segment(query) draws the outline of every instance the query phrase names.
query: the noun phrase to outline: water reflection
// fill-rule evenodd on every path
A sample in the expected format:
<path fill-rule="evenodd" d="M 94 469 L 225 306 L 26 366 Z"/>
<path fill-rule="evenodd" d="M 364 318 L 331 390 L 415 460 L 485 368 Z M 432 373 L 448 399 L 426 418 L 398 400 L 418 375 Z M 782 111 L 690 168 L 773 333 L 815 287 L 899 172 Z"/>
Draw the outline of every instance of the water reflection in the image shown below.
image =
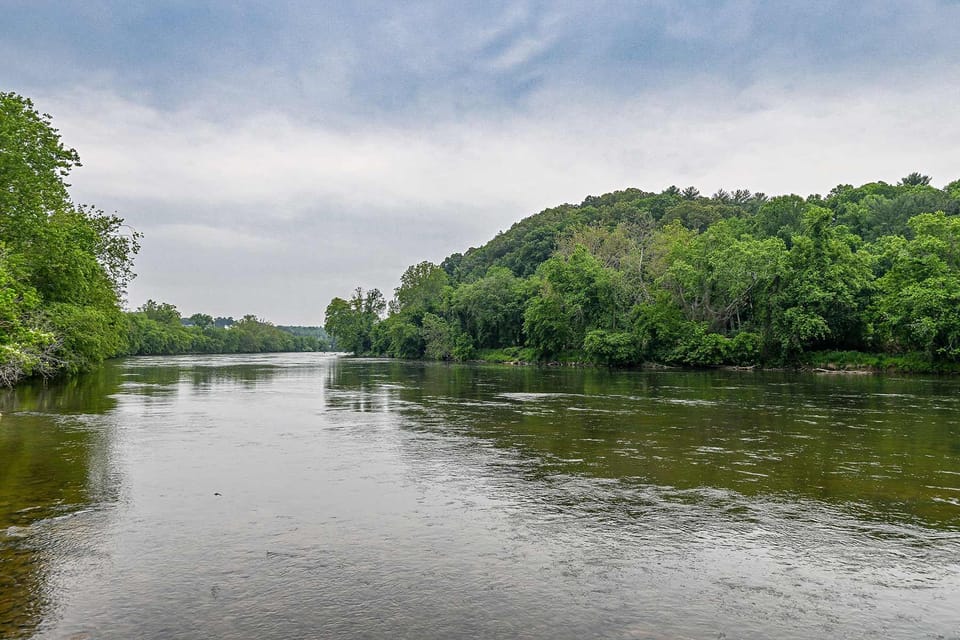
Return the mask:
<path fill-rule="evenodd" d="M 655 638 L 730 637 L 951 637 L 960 627 L 953 603 L 960 586 L 960 440 L 958 381 L 718 372 L 633 372 L 469 366 L 335 358 L 318 354 L 136 358 L 112 365 L 84 383 L 0 396 L 5 414 L 0 424 L 0 551 L 0 636 L 218 638 L 353 637 Z"/>
<path fill-rule="evenodd" d="M 597 370 L 549 370 L 351 361 L 331 370 L 327 378 L 329 403 L 354 410 L 386 404 L 410 419 L 406 427 L 476 437 L 535 462 L 527 467 L 533 476 L 582 475 L 685 489 L 712 487 L 751 496 L 768 495 L 817 500 L 844 506 L 861 517 L 914 521 L 933 527 L 960 529 L 960 405 L 956 381 L 888 378 L 716 372 L 660 372 L 614 373 Z"/>
<path fill-rule="evenodd" d="M 116 499 L 119 480 L 111 469 L 109 421 L 102 422 L 98 419 L 117 405 L 112 396 L 120 386 L 119 372 L 112 366 L 62 383 L 37 382 L 12 390 L 0 390 L 0 567 L 0 637 L 17 637 L 30 634 L 41 622 L 52 607 L 49 578 L 56 569 L 51 566 L 49 553 L 37 543 L 45 524 L 64 519 L 90 508 L 111 503 Z"/>

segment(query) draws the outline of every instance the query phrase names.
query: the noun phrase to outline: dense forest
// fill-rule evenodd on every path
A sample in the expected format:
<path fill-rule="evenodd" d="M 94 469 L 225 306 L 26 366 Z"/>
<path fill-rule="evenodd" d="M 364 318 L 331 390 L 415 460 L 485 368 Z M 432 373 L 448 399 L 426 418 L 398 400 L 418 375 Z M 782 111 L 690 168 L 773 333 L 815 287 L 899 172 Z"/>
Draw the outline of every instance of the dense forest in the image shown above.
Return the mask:
<path fill-rule="evenodd" d="M 789 366 L 820 361 L 919 370 L 957 370 L 960 348 L 960 179 L 936 189 L 928 176 L 913 172 L 895 184 L 878 181 L 856 187 L 843 183 L 825 195 L 769 197 L 743 189 L 704 196 L 696 189 L 671 187 L 659 193 L 628 189 L 548 209 L 522 220 L 481 247 L 451 255 L 439 265 L 425 262 L 407 268 L 390 302 L 376 289 L 332 300 L 326 310 L 326 328 L 344 350 L 359 354 L 432 359 L 559 362 L 572 361 L 624 366 L 652 363 L 685 366 Z"/>
<path fill-rule="evenodd" d="M 126 286 L 134 275 L 132 266 L 142 236 L 125 225 L 123 220 L 93 207 L 75 204 L 70 198 L 66 181 L 72 169 L 80 165 L 78 153 L 64 145 L 49 116 L 38 112 L 30 100 L 13 93 L 0 93 L 0 386 L 9 386 L 26 377 L 55 375 L 86 370 L 108 358 L 127 354 L 217 353 L 316 350 L 326 347 L 325 334 L 304 332 L 311 328 L 292 328 L 287 332 L 249 314 L 237 322 L 196 313 L 185 324 L 174 306 L 150 301 L 134 313 L 123 313 L 122 304 Z"/>

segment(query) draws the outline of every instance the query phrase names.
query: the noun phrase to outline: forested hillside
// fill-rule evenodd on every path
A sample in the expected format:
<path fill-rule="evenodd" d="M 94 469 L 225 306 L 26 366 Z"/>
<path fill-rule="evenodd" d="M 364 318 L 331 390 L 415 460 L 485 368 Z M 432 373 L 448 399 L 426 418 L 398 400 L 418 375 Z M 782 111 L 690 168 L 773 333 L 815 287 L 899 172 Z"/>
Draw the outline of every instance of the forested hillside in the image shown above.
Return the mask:
<path fill-rule="evenodd" d="M 960 358 L 960 180 L 937 189 L 926 176 L 914 172 L 894 185 L 879 181 L 856 187 L 842 183 L 825 196 L 767 195 L 740 190 L 703 196 L 694 188 L 669 188 L 659 193 L 628 189 L 545 210 L 519 222 L 484 245 L 447 258 L 439 265 L 423 262 L 407 269 L 389 304 L 378 290 L 356 290 L 349 299 L 335 298 L 326 309 L 327 329 L 344 350 L 405 358 L 521 360 L 573 360 L 625 366 L 649 362 L 693 366 L 738 365 L 789 365 L 803 362 L 812 352 L 860 352 L 895 356 L 926 369 L 946 369 Z"/>

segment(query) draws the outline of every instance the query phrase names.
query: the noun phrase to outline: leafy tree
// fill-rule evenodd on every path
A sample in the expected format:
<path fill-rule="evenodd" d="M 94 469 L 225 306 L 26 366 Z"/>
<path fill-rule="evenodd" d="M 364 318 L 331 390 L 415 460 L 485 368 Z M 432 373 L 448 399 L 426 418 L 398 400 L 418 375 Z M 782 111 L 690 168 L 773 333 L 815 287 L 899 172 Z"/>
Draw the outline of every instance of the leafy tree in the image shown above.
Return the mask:
<path fill-rule="evenodd" d="M 201 330 L 205 330 L 209 327 L 213 326 L 214 321 L 213 317 L 207 314 L 199 313 L 195 313 L 188 318 L 188 319 L 192 325 L 197 327 Z"/>
<path fill-rule="evenodd" d="M 373 329 L 386 308 L 386 304 L 379 289 L 371 289 L 365 293 L 358 287 L 349 301 L 338 298 L 334 298 L 326 309 L 325 320 L 325 330 L 336 339 L 339 347 L 357 355 L 369 353 L 373 345 Z"/>
<path fill-rule="evenodd" d="M 462 285 L 454 291 L 450 304 L 451 314 L 458 319 L 475 345 L 481 348 L 491 348 L 520 345 L 522 341 L 523 316 L 526 303 L 533 293 L 528 281 L 518 278 L 508 269 L 501 267 L 492 267 L 485 277 L 473 283 Z"/>
<path fill-rule="evenodd" d="M 960 201 L 960 180 L 955 180 L 944 187 L 943 191 L 951 200 L 955 201 Z"/>
<path fill-rule="evenodd" d="M 738 210 L 728 204 L 732 201 L 726 192 L 722 192 L 725 196 L 717 200 L 718 204 L 707 201 L 697 200 L 688 200 L 668 209 L 662 219 L 665 224 L 678 220 L 685 227 L 692 230 L 703 231 L 712 224 L 726 218 L 737 215 Z"/>
<path fill-rule="evenodd" d="M 783 357 L 794 358 L 805 349 L 864 345 L 865 310 L 873 279 L 870 256 L 866 252 L 858 251 L 859 239 L 844 227 L 832 225 L 832 211 L 821 207 L 809 206 L 802 216 L 803 233 L 794 237 L 781 289 L 774 296 L 770 322 L 771 340 L 777 344 Z"/>
<path fill-rule="evenodd" d="M 531 300 L 524 313 L 524 331 L 527 336 L 527 344 L 534 348 L 538 356 L 545 359 L 552 357 L 573 346 L 575 342 L 571 322 L 575 311 L 569 307 L 561 294 L 551 287 L 548 282 L 542 286 L 541 293 Z"/>
<path fill-rule="evenodd" d="M 137 309 L 139 312 L 144 314 L 147 318 L 163 324 L 176 325 L 180 325 L 181 315 L 179 311 L 175 305 L 168 303 L 161 303 L 150 299 Z"/>
<path fill-rule="evenodd" d="M 942 212 L 913 217 L 909 223 L 915 238 L 887 243 L 886 252 L 892 267 L 877 282 L 880 293 L 875 303 L 874 310 L 881 339 L 885 341 L 887 347 L 896 350 L 920 350 L 937 360 L 960 360 L 960 218 L 947 216 Z"/>
<path fill-rule="evenodd" d="M 763 237 L 777 237 L 784 241 L 788 249 L 792 243 L 792 236 L 801 232 L 802 216 L 806 206 L 804 199 L 796 195 L 774 197 L 763 204 L 754 218 L 755 233 Z"/>
<path fill-rule="evenodd" d="M 709 331 L 727 333 L 753 326 L 757 321 L 758 308 L 766 303 L 784 270 L 786 251 L 782 241 L 778 238 L 758 239 L 739 234 L 738 226 L 733 219 L 717 223 L 701 234 L 691 237 L 677 236 L 682 240 L 671 247 L 668 267 L 658 281 L 663 288 L 673 294 L 675 303 L 683 312 L 687 320 L 704 325 Z"/>
<path fill-rule="evenodd" d="M 528 344 L 544 357 L 556 355 L 563 350 L 581 348 L 586 332 L 591 329 L 617 330 L 625 324 L 623 303 L 624 296 L 619 275 L 614 271 L 607 269 L 581 245 L 567 259 L 557 255 L 544 263 L 537 272 L 541 281 L 540 292 L 529 302 L 524 315 L 524 325 Z"/>
<path fill-rule="evenodd" d="M 912 172 L 900 180 L 899 184 L 906 186 L 925 186 L 930 184 L 931 178 L 918 172 Z"/>
<path fill-rule="evenodd" d="M 396 314 L 389 317 L 372 328 L 371 346 L 370 351 L 374 353 L 388 355 L 392 357 L 408 359 L 415 359 L 423 356 L 425 349 L 425 343 L 420 327 L 401 314 Z"/>
<path fill-rule="evenodd" d="M 3 381 L 10 383 L 28 375 L 82 370 L 124 350 L 126 326 L 118 305 L 132 274 L 132 260 L 139 247 L 139 233 L 125 231 L 120 217 L 108 216 L 91 207 L 76 206 L 71 202 L 65 180 L 73 167 L 80 165 L 77 153 L 63 144 L 48 115 L 38 113 L 30 100 L 13 93 L 0 93 L 0 244 L 3 254 L 3 269 L 17 284 L 18 295 L 8 300 L 6 312 L 18 318 L 0 329 L 0 344 L 6 345 L 0 357 Z"/>
<path fill-rule="evenodd" d="M 401 277 L 400 286 L 395 289 L 394 299 L 390 304 L 391 313 L 404 313 L 413 318 L 419 320 L 423 314 L 436 310 L 440 304 L 443 291 L 449 282 L 446 272 L 440 267 L 432 263 L 425 261 L 409 267 Z"/>
<path fill-rule="evenodd" d="M 637 362 L 639 358 L 639 352 L 636 335 L 632 332 L 624 331 L 614 332 L 598 329 L 587 333 L 584 340 L 583 349 L 588 358 L 594 362 L 610 366 L 623 366 Z"/>

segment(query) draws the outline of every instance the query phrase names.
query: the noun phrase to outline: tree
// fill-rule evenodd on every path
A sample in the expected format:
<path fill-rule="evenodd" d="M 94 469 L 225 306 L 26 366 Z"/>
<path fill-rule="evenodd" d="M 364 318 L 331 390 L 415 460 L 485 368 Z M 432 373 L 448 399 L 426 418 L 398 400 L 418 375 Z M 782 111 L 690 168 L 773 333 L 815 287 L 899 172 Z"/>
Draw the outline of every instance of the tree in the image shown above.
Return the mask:
<path fill-rule="evenodd" d="M 795 358 L 804 349 L 832 347 L 855 348 L 864 344 L 865 311 L 874 276 L 871 267 L 871 256 L 858 249 L 861 240 L 845 227 L 832 225 L 832 212 L 822 207 L 809 206 L 803 214 L 801 234 L 794 236 L 781 286 L 772 298 L 768 339 L 777 345 L 783 358 Z"/>
<path fill-rule="evenodd" d="M 755 233 L 763 237 L 777 237 L 784 241 L 788 249 L 792 244 L 792 236 L 801 232 L 802 214 L 806 207 L 804 199 L 797 195 L 774 197 L 762 204 L 753 220 Z"/>
<path fill-rule="evenodd" d="M 373 345 L 373 330 L 386 308 L 386 304 L 379 289 L 371 289 L 365 293 L 359 286 L 349 301 L 339 298 L 334 298 L 326 309 L 325 320 L 325 330 L 336 339 L 338 347 L 358 355 L 370 352 Z"/>
<path fill-rule="evenodd" d="M 389 305 L 391 314 L 404 313 L 417 323 L 424 313 L 435 311 L 440 303 L 443 291 L 448 283 L 448 276 L 442 268 L 427 261 L 408 267 L 401 277 L 401 283 L 395 290 L 394 298 Z"/>
<path fill-rule="evenodd" d="M 737 209 L 727 203 L 732 201 L 727 193 L 723 192 L 724 196 L 718 200 L 719 204 L 701 200 L 686 200 L 668 209 L 662 219 L 665 224 L 675 221 L 679 221 L 687 228 L 692 230 L 703 231 L 712 224 L 720 220 L 737 215 Z"/>
<path fill-rule="evenodd" d="M 53 336 L 43 343 L 56 348 L 42 367 L 15 366 L 24 375 L 82 370 L 124 350 L 127 325 L 118 306 L 132 273 L 133 258 L 139 248 L 139 234 L 128 230 L 119 217 L 105 215 L 95 208 L 73 205 L 65 181 L 73 167 L 80 165 L 77 153 L 63 144 L 48 115 L 38 113 L 30 100 L 12 93 L 0 93 L 0 236 L 6 272 L 18 283 L 19 292 L 7 309 L 19 317 L 16 323 L 0 329 L 0 344 L 7 345 L 0 357 L 0 368 L 7 363 L 28 362 L 38 343 L 23 336 Z"/>
<path fill-rule="evenodd" d="M 682 236 L 671 246 L 668 261 L 669 265 L 658 280 L 658 284 L 673 295 L 675 304 L 682 310 L 687 320 L 704 325 L 708 331 L 727 334 L 756 328 L 759 321 L 758 311 L 768 300 L 777 282 L 783 275 L 787 255 L 783 242 L 778 238 L 760 239 L 740 234 L 742 224 L 735 220 L 726 220 L 713 225 L 703 233 L 693 237 Z"/>
<path fill-rule="evenodd" d="M 192 325 L 197 327 L 201 330 L 205 330 L 209 327 L 213 326 L 214 321 L 213 317 L 207 314 L 199 313 L 195 313 L 188 318 Z"/>
<path fill-rule="evenodd" d="M 542 284 L 539 293 L 531 299 L 524 313 L 524 326 L 528 345 L 533 347 L 541 357 L 553 356 L 564 350 L 581 348 L 587 330 L 596 329 L 616 330 L 626 324 L 624 302 L 625 297 L 619 274 L 605 267 L 581 245 L 569 257 L 555 256 L 544 263 L 537 272 Z"/>
<path fill-rule="evenodd" d="M 518 278 L 508 269 L 501 267 L 492 267 L 485 277 L 475 282 L 458 287 L 451 296 L 450 311 L 479 348 L 493 348 L 520 345 L 522 341 L 524 309 L 527 301 L 533 293 L 527 281 Z"/>
<path fill-rule="evenodd" d="M 929 185 L 931 180 L 930 176 L 924 175 L 918 172 L 912 172 L 899 181 L 899 185 L 910 186 L 916 186 L 920 185 L 924 186 Z"/>
<path fill-rule="evenodd" d="M 885 250 L 891 267 L 877 282 L 880 293 L 876 300 L 873 311 L 881 338 L 889 349 L 923 351 L 936 360 L 960 360 L 960 218 L 947 216 L 942 212 L 915 216 L 909 222 L 915 237 L 908 241 L 902 238 L 887 243 Z"/>
<path fill-rule="evenodd" d="M 181 315 L 176 306 L 170 303 L 162 302 L 158 302 L 150 299 L 138 308 L 138 312 L 143 313 L 147 318 L 163 324 L 180 325 Z"/>

